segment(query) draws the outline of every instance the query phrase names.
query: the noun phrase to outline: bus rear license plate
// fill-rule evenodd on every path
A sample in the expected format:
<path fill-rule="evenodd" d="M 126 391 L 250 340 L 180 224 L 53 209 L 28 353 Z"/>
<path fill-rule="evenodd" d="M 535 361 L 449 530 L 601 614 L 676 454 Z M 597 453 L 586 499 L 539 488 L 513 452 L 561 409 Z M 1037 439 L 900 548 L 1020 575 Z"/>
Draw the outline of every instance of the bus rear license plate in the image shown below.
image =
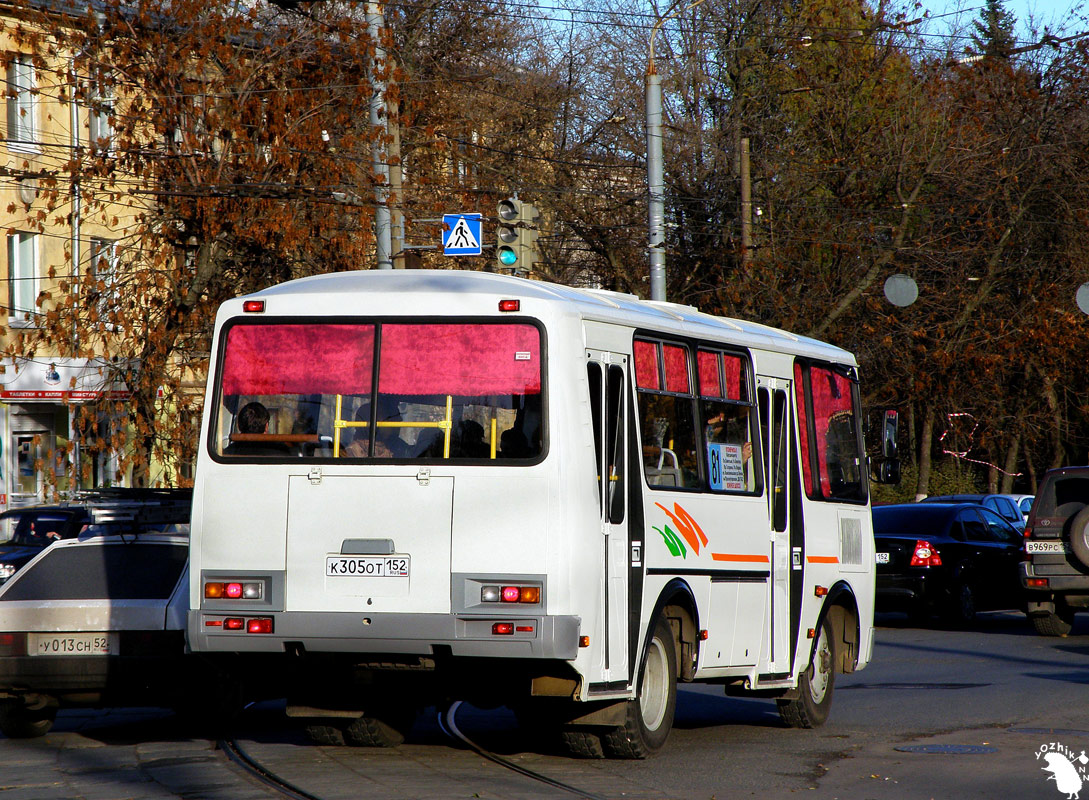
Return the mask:
<path fill-rule="evenodd" d="M 28 654 L 32 656 L 110 655 L 116 655 L 116 648 L 109 633 L 69 633 L 43 634 L 28 634 Z"/>
<path fill-rule="evenodd" d="M 1026 544 L 1026 553 L 1063 554 L 1068 552 L 1068 548 L 1065 542 L 1057 541 L 1028 541 Z"/>
<path fill-rule="evenodd" d="M 340 577 L 408 577 L 410 569 L 410 558 L 406 556 L 327 556 L 326 565 L 326 575 Z"/>
<path fill-rule="evenodd" d="M 881 564 L 888 564 L 890 559 L 889 558 L 889 552 L 878 552 L 875 554 L 876 558 L 876 563 Z"/>

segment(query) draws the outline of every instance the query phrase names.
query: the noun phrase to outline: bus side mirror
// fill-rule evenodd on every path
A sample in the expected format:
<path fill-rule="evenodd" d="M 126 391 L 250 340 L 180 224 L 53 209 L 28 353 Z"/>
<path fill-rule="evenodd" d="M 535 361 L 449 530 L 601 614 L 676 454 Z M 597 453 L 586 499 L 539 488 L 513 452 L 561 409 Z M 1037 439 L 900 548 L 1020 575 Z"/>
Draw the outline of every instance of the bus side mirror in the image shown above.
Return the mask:
<path fill-rule="evenodd" d="M 883 416 L 882 439 L 882 455 L 884 459 L 896 459 L 898 451 L 897 441 L 898 423 L 898 411 L 894 409 L 886 409 Z"/>
<path fill-rule="evenodd" d="M 898 484 L 901 479 L 901 466 L 898 456 L 898 446 L 897 441 L 899 412 L 894 409 L 886 409 L 882 412 L 880 427 L 877 433 L 880 437 L 880 446 L 881 454 L 880 458 L 875 460 L 874 480 L 883 484 Z"/>
<path fill-rule="evenodd" d="M 901 477 L 900 461 L 897 459 L 889 459 L 881 461 L 878 465 L 878 482 L 885 484 L 899 484 Z"/>

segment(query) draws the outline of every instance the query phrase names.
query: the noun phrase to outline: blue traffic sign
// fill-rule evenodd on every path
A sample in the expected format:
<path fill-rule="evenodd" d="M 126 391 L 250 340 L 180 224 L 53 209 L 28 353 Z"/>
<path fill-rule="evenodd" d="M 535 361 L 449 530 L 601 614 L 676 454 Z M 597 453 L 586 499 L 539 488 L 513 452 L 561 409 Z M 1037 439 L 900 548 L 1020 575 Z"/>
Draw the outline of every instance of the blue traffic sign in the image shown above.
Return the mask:
<path fill-rule="evenodd" d="M 442 243 L 445 255 L 482 255 L 482 221 L 480 213 L 464 213 L 443 215 L 443 226 Z"/>

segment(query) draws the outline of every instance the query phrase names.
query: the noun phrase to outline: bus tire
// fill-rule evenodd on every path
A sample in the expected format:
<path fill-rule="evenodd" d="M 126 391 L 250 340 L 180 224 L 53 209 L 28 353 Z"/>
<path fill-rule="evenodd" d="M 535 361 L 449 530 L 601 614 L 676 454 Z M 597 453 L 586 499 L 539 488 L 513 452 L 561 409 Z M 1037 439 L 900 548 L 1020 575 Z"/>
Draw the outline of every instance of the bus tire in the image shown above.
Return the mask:
<path fill-rule="evenodd" d="M 560 744 L 564 753 L 573 757 L 589 759 L 602 759 L 605 755 L 601 738 L 598 734 L 591 731 L 566 729 L 560 729 Z"/>
<path fill-rule="evenodd" d="M 53 726 L 57 711 L 56 706 L 48 705 L 38 708 L 31 708 L 19 702 L 0 704 L 0 731 L 9 739 L 22 739 L 37 738 L 45 735 Z"/>
<path fill-rule="evenodd" d="M 656 623 L 639 672 L 637 698 L 626 703 L 624 725 L 608 730 L 602 738 L 605 751 L 612 758 L 642 759 L 660 750 L 669 735 L 675 715 L 677 670 L 676 646 L 671 628 L 661 616 Z"/>
<path fill-rule="evenodd" d="M 329 746 L 345 746 L 345 740 L 342 727 L 336 725 L 315 723 L 305 725 L 305 731 L 308 738 L 315 744 Z"/>
<path fill-rule="evenodd" d="M 343 730 L 344 741 L 350 746 L 361 747 L 393 747 L 402 744 L 415 721 L 415 714 L 411 711 L 393 709 L 370 715 L 366 715 L 350 720 Z"/>
<path fill-rule="evenodd" d="M 818 637 L 814 645 L 810 666 L 800 675 L 797 697 L 777 700 L 777 704 L 781 719 L 788 725 L 795 728 L 813 728 L 824 724 L 829 715 L 834 689 L 835 643 L 831 627 L 826 618 L 821 624 Z"/>

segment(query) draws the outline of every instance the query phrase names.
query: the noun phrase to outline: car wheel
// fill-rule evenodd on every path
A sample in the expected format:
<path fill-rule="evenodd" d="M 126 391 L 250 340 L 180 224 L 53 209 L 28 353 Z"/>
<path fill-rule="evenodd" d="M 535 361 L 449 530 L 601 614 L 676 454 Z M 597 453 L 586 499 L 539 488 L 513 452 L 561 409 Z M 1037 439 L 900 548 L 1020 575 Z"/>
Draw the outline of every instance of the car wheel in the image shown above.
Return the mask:
<path fill-rule="evenodd" d="M 809 667 L 799 676 L 798 697 L 777 700 L 777 704 L 781 719 L 790 727 L 801 728 L 811 728 L 820 726 L 828 719 L 834 688 L 835 645 L 829 623 L 825 619 L 821 624 L 818 637 L 815 643 Z"/>
<path fill-rule="evenodd" d="M 962 627 L 969 625 L 974 621 L 976 613 L 976 603 L 973 589 L 968 581 L 962 581 L 954 586 L 950 603 L 946 611 L 946 616 L 949 622 L 955 626 Z"/>
<path fill-rule="evenodd" d="M 1072 631 L 1074 620 L 1074 609 L 1067 608 L 1056 612 L 1049 612 L 1042 614 L 1034 614 L 1030 616 L 1034 629 L 1039 635 L 1057 637 L 1065 637 Z"/>
<path fill-rule="evenodd" d="M 44 705 L 38 708 L 32 708 L 20 703 L 16 702 L 0 705 L 0 731 L 7 737 L 13 739 L 37 738 L 43 736 L 50 731 L 54 723 L 57 711 L 56 706 Z"/>
<path fill-rule="evenodd" d="M 625 703 L 625 722 L 619 727 L 610 729 L 601 737 L 605 752 L 613 758 L 641 759 L 658 751 L 664 744 L 671 729 L 675 712 L 677 669 L 676 648 L 671 628 L 664 618 L 658 617 L 639 672 L 637 699 Z"/>
<path fill-rule="evenodd" d="M 1076 559 L 1085 567 L 1089 567 L 1089 505 L 1079 511 L 1072 519 L 1069 529 L 1069 537 L 1071 549 Z"/>

